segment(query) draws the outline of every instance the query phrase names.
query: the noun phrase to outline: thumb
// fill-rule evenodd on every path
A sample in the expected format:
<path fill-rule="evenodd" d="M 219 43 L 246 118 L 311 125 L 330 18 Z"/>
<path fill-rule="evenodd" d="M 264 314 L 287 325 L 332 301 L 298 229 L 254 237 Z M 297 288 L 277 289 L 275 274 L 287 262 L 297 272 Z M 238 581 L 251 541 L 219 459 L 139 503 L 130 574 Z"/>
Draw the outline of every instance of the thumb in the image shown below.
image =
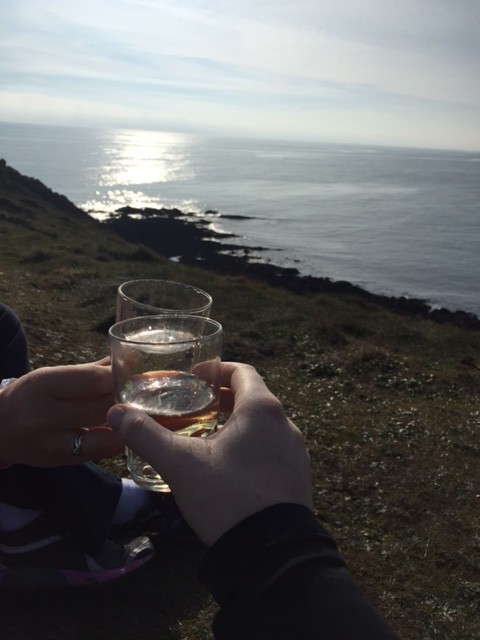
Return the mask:
<path fill-rule="evenodd" d="M 133 409 L 127 405 L 117 404 L 110 408 L 107 414 L 107 422 L 114 431 L 118 433 L 125 444 L 146 460 L 156 469 L 166 466 L 171 455 L 171 450 L 173 434 L 166 428 L 162 426 L 144 412 Z"/>

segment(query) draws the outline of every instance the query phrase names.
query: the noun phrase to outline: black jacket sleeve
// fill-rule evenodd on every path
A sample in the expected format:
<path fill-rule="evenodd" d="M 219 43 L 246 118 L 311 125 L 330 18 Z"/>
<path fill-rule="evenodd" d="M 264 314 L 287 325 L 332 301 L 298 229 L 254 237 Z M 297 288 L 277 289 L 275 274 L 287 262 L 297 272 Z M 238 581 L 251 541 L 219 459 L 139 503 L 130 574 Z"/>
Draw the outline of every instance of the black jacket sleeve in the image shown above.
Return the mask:
<path fill-rule="evenodd" d="M 334 542 L 310 510 L 300 505 L 292 504 L 279 504 L 250 516 L 221 537 L 209 551 L 199 570 L 199 578 L 209 589 L 221 607 L 212 624 L 216 640 L 391 640 L 398 638 L 370 603 L 354 582 Z"/>

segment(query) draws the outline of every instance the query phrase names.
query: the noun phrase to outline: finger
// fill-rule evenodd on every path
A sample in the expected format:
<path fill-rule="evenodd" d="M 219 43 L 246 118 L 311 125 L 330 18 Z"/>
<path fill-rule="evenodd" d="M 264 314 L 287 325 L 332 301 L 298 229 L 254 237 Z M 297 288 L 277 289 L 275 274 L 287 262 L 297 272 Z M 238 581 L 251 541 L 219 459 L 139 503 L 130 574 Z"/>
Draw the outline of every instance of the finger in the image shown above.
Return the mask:
<path fill-rule="evenodd" d="M 98 460 L 106 458 L 111 458 L 124 452 L 124 444 L 119 434 L 115 432 L 109 427 L 104 426 L 87 429 L 82 429 L 84 435 L 81 444 L 81 449 L 80 454 L 84 459 L 91 460 Z M 73 442 L 71 439 L 73 449 Z"/>
<path fill-rule="evenodd" d="M 277 419 L 284 419 L 284 411 L 279 401 L 268 388 L 263 378 L 253 366 L 242 363 L 224 362 L 221 369 L 221 391 L 220 410 L 226 414 L 237 413 L 241 410 L 252 411 L 253 407 L 259 419 L 261 414 L 270 414 Z"/>
<path fill-rule="evenodd" d="M 112 394 L 90 400 L 56 400 L 54 417 L 51 422 L 51 426 L 59 430 L 69 430 L 82 427 L 95 427 L 98 425 L 104 425 L 106 421 L 106 416 L 109 409 L 114 403 L 114 398 Z"/>
<path fill-rule="evenodd" d="M 236 370 L 242 365 L 241 363 L 227 362 L 221 362 L 221 376 L 220 383 L 222 387 L 229 388 L 231 387 L 231 378 L 235 370 Z"/>
<path fill-rule="evenodd" d="M 88 364 L 84 365 L 68 365 L 49 368 L 45 368 L 36 370 L 36 376 L 40 377 L 45 390 L 53 397 L 70 399 L 91 398 L 99 397 L 112 392 L 113 386 L 111 372 L 111 367 L 104 365 L 99 365 Z"/>
<path fill-rule="evenodd" d="M 263 378 L 253 366 L 242 363 L 229 363 L 227 362 L 222 370 L 222 375 L 221 382 L 222 386 L 231 388 L 236 402 L 237 402 L 247 397 L 250 401 L 253 395 L 257 400 L 262 396 L 273 396 L 266 384 Z"/>
<path fill-rule="evenodd" d="M 117 429 L 124 443 L 146 460 L 174 490 L 177 481 L 189 476 L 194 450 L 205 446 L 207 438 L 194 438 L 182 436 L 170 431 L 156 422 L 146 414 L 140 411 L 132 409 L 126 405 L 116 405 L 108 412 L 107 419 L 112 428 Z"/>
<path fill-rule="evenodd" d="M 90 364 L 102 366 L 107 366 L 111 365 L 111 358 L 110 356 L 106 356 Z"/>
<path fill-rule="evenodd" d="M 25 460 L 24 463 L 42 467 L 67 466 L 82 464 L 89 461 L 113 457 L 123 452 L 124 446 L 121 437 L 107 426 L 88 429 L 84 428 L 60 432 L 54 432 L 45 437 L 37 449 L 31 460 Z"/>
<path fill-rule="evenodd" d="M 169 467 L 168 460 L 172 458 L 171 451 L 171 443 L 173 438 L 187 441 L 191 439 L 183 436 L 176 436 L 166 428 L 160 425 L 146 414 L 140 411 L 132 409 L 126 405 L 116 405 L 109 410 L 107 417 L 107 423 L 115 430 L 126 445 L 143 457 L 155 467 L 159 464 L 162 468 Z M 151 457 L 153 452 L 155 460 Z"/>
<path fill-rule="evenodd" d="M 252 386 L 259 385 L 259 388 L 266 387 L 264 380 L 253 366 L 244 363 L 226 362 L 221 362 L 221 376 L 220 383 L 222 387 L 229 388 L 233 388 L 236 379 L 237 385 L 237 390 L 239 382 L 247 383 L 248 380 Z"/>

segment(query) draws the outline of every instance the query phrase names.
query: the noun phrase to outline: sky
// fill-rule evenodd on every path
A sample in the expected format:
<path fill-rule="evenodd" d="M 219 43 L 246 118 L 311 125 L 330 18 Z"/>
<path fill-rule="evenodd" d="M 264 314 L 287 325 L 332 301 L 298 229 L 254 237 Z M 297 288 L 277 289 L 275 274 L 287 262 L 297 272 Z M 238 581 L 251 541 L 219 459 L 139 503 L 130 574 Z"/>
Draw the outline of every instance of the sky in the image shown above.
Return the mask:
<path fill-rule="evenodd" d="M 0 5 L 0 120 L 13 122 L 148 129 L 234 136 L 469 150 L 480 151 L 480 0 L 229 0 L 7 0 Z"/>

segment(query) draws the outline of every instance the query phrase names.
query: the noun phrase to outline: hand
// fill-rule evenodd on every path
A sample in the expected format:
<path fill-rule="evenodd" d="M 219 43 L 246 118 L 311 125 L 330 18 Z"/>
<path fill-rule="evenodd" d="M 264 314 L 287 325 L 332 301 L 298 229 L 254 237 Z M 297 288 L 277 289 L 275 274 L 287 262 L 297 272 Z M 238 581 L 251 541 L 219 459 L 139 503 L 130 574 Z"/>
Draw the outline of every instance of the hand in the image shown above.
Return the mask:
<path fill-rule="evenodd" d="M 161 427 L 144 413 L 131 409 L 125 405 L 117 405 L 108 412 L 107 419 L 111 426 L 117 430 L 127 445 L 136 451 L 150 463 L 168 483 L 185 518 L 196 533 L 207 545 L 211 545 L 224 533 L 246 517 L 266 507 L 283 502 L 298 503 L 313 509 L 309 456 L 300 431 L 286 416 L 280 403 L 267 388 L 263 380 L 253 367 L 244 364 L 222 363 L 221 411 L 231 414 L 224 426 L 217 432 L 205 438 L 183 437 Z"/>
<path fill-rule="evenodd" d="M 123 444 L 118 435 L 105 424 L 106 414 L 113 401 L 111 368 L 107 359 L 97 363 L 39 368 L 21 377 L 0 392 L 0 461 L 5 465 L 16 463 L 42 467 L 69 465 L 116 455 L 123 451 Z M 73 443 L 75 435 L 85 427 L 79 455 L 73 455 Z"/>

